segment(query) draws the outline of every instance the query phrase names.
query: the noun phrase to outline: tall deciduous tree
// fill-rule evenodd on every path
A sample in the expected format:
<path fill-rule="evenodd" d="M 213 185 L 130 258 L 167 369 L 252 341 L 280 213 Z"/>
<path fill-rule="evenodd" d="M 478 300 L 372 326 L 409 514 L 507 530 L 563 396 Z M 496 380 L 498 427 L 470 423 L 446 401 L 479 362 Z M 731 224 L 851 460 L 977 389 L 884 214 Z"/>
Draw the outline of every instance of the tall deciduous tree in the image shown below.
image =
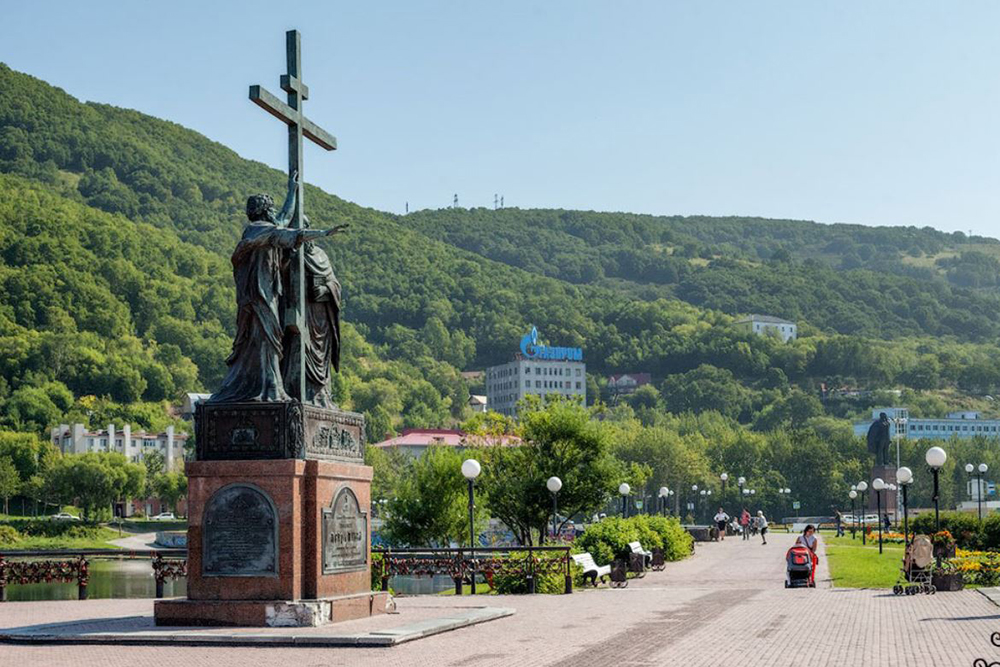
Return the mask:
<path fill-rule="evenodd" d="M 468 524 L 467 485 L 461 471 L 464 455 L 449 447 L 432 445 L 420 458 L 413 461 L 403 473 L 395 491 L 395 496 L 388 501 L 385 522 L 386 536 L 393 545 L 432 546 L 467 542 Z M 478 501 L 476 522 L 479 529 L 484 526 L 487 517 L 484 502 Z"/>
<path fill-rule="evenodd" d="M 9 498 L 19 491 L 21 484 L 21 480 L 17 470 L 12 460 L 8 457 L 2 457 L 0 460 L 0 496 L 2 496 L 4 501 L 4 513 L 7 514 L 9 510 Z"/>
<path fill-rule="evenodd" d="M 521 446 L 497 444 L 481 448 L 482 470 L 480 486 L 488 495 L 491 514 L 504 522 L 522 544 L 533 544 L 532 532 L 544 532 L 552 515 L 552 497 L 546 487 L 547 478 L 558 476 L 563 484 L 558 496 L 559 513 L 567 517 L 581 512 L 590 513 L 602 505 L 617 484 L 620 470 L 611 454 L 607 432 L 599 422 L 591 420 L 587 409 L 575 402 L 554 400 L 541 407 L 536 404 L 522 414 Z"/>

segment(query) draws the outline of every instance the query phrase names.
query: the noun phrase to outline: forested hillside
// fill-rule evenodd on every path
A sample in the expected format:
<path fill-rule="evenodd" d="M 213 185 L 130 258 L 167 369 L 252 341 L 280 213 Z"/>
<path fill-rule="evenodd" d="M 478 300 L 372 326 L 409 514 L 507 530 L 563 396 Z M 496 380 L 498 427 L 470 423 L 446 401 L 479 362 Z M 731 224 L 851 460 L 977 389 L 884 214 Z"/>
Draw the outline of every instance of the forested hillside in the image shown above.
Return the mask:
<path fill-rule="evenodd" d="M 995 241 L 920 229 L 884 229 L 737 218 L 674 218 L 565 211 L 447 209 L 393 217 L 309 187 L 309 217 L 317 228 L 348 221 L 352 231 L 325 244 L 345 289 L 345 366 L 334 387 L 339 402 L 367 413 L 376 437 L 394 427 L 444 425 L 465 418 L 469 389 L 459 372 L 507 360 L 531 323 L 553 344 L 585 347 L 592 397 L 608 372 L 652 372 L 657 386 L 632 400 L 638 414 L 713 410 L 762 430 L 804 423 L 807 419 L 861 413 L 864 404 L 819 404 L 819 383 L 934 392 L 906 395 L 916 413 L 982 403 L 982 395 L 999 391 Z M 263 190 L 281 198 L 285 176 L 180 126 L 129 110 L 80 102 L 55 87 L 0 65 L 0 329 L 0 421 L 14 428 L 39 429 L 68 417 L 100 424 L 116 418 L 153 426 L 166 419 L 161 405 L 184 391 L 213 389 L 223 373 L 235 320 L 229 254 L 242 229 L 246 195 Z M 799 320 L 803 337 L 791 344 L 740 332 L 732 326 L 734 314 L 758 311 Z"/>

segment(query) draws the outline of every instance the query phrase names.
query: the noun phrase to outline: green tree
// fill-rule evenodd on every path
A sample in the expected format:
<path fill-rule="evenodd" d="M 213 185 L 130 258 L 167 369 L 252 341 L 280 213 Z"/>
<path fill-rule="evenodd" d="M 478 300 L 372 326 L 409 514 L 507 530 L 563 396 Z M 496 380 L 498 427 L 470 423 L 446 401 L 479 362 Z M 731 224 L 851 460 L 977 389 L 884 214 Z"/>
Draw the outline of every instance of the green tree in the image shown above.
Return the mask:
<path fill-rule="evenodd" d="M 422 456 L 411 463 L 396 486 L 394 496 L 388 500 L 384 526 L 386 535 L 391 544 L 403 546 L 431 546 L 446 545 L 452 542 L 463 543 L 468 530 L 466 482 L 461 472 L 463 456 L 453 448 L 442 446 L 431 446 Z M 478 502 L 477 523 L 481 526 L 485 524 L 487 516 L 483 502 Z"/>
<path fill-rule="evenodd" d="M 188 483 L 187 477 L 183 472 L 175 471 L 171 472 L 160 473 L 153 479 L 152 488 L 154 495 L 164 502 L 175 512 L 177 511 L 177 505 L 180 500 L 185 497 L 187 493 Z"/>
<path fill-rule="evenodd" d="M 116 453 L 91 453 L 59 458 L 47 476 L 47 484 L 52 497 L 62 503 L 75 503 L 82 507 L 86 519 L 95 520 L 98 514 L 109 511 L 113 502 L 120 499 L 139 497 L 145 488 L 145 469 L 142 465 L 129 462 L 123 455 Z"/>
<path fill-rule="evenodd" d="M 9 513 L 9 498 L 17 493 L 21 487 L 21 479 L 13 462 L 10 457 L 0 457 L 0 495 L 4 500 L 4 514 Z"/>
<path fill-rule="evenodd" d="M 533 533 L 544 534 L 551 517 L 552 499 L 545 482 L 552 476 L 558 476 L 563 484 L 558 497 L 560 514 L 569 517 L 582 512 L 589 513 L 601 507 L 618 482 L 619 469 L 611 455 L 608 434 L 599 422 L 591 420 L 586 408 L 573 401 L 553 400 L 542 406 L 528 406 L 521 416 L 522 445 L 514 447 L 498 444 L 482 447 L 477 451 L 482 460 L 482 473 L 477 484 L 488 496 L 491 513 L 511 529 L 521 544 L 533 545 Z"/>

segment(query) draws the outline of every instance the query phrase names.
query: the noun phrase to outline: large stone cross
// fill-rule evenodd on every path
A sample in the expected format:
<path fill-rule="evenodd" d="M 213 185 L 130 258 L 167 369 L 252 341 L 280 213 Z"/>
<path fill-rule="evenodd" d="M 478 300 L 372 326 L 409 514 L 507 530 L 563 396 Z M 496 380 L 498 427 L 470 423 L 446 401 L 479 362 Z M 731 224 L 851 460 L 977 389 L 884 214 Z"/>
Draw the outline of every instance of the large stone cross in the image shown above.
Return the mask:
<path fill-rule="evenodd" d="M 308 97 L 308 89 L 302 81 L 301 66 L 301 39 L 298 31 L 291 30 L 286 33 L 286 48 L 287 74 L 281 76 L 280 86 L 287 94 L 287 103 L 282 101 L 259 85 L 252 85 L 249 89 L 249 99 L 288 125 L 288 154 L 289 174 L 298 173 L 297 203 L 290 222 L 291 228 L 302 229 L 304 204 L 303 136 L 327 150 L 336 150 L 336 138 L 305 117 L 302 110 L 302 104 Z M 286 378 L 286 389 L 294 399 L 304 402 L 306 397 L 305 346 L 305 310 L 304 255 L 301 247 L 294 251 L 291 259 L 290 278 L 292 293 L 291 306 L 284 315 L 285 325 L 294 334 L 293 349 L 285 350 L 285 354 L 292 354 L 295 361 L 294 372 L 298 377 Z"/>

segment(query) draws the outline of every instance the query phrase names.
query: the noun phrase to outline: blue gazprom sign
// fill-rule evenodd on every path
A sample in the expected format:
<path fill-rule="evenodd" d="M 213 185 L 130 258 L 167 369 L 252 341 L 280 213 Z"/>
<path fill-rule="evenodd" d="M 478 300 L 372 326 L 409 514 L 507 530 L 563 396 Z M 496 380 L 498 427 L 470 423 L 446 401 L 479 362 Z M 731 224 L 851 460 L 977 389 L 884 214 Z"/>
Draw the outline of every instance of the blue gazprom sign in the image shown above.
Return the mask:
<path fill-rule="evenodd" d="M 533 326 L 530 332 L 521 339 L 520 350 L 525 357 L 531 359 L 563 360 L 578 361 L 582 361 L 583 357 L 582 348 L 555 347 L 538 344 L 538 334 L 537 329 Z"/>

